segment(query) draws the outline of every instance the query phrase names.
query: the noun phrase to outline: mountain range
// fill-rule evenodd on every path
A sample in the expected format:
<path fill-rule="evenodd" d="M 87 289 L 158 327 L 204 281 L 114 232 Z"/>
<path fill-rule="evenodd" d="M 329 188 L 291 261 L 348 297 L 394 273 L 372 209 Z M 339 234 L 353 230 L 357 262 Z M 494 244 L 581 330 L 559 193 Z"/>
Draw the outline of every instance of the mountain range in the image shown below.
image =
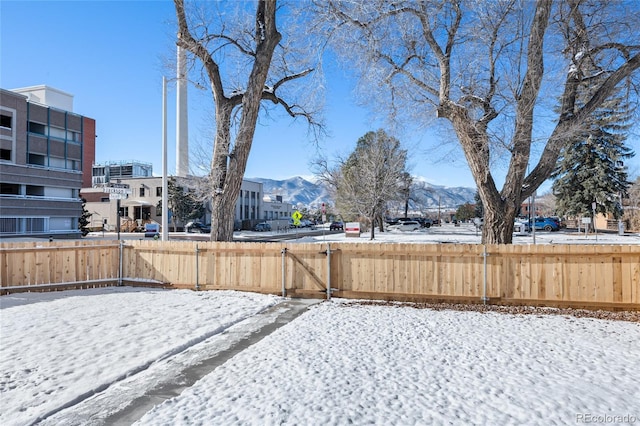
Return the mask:
<path fill-rule="evenodd" d="M 281 195 L 283 200 L 296 206 L 307 207 L 314 209 L 319 207 L 324 202 L 334 204 L 329 191 L 323 184 L 312 182 L 300 176 L 296 176 L 285 180 L 276 180 L 264 178 L 250 178 L 246 180 L 262 183 L 265 195 Z M 447 210 L 455 210 L 459 206 L 465 203 L 474 203 L 475 189 L 466 187 L 450 187 L 434 185 L 422 182 L 413 185 L 412 194 L 413 199 L 410 203 L 410 209 L 414 211 L 442 209 Z"/>

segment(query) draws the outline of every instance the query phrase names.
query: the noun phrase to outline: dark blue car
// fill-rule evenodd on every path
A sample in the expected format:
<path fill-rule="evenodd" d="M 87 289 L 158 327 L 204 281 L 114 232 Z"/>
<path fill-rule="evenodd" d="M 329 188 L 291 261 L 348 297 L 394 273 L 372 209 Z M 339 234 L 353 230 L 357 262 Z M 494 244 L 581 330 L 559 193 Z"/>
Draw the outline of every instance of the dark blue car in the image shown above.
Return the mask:
<path fill-rule="evenodd" d="M 549 218 L 537 217 L 535 220 L 535 231 L 541 230 L 548 231 L 558 231 L 560 228 L 558 224 L 555 220 Z M 531 219 L 529 222 L 529 228 L 531 225 Z"/>
<path fill-rule="evenodd" d="M 185 229 L 187 233 L 199 233 L 203 234 L 207 233 L 211 233 L 211 226 L 209 225 L 205 225 L 199 222 L 190 222 L 186 224 Z"/>

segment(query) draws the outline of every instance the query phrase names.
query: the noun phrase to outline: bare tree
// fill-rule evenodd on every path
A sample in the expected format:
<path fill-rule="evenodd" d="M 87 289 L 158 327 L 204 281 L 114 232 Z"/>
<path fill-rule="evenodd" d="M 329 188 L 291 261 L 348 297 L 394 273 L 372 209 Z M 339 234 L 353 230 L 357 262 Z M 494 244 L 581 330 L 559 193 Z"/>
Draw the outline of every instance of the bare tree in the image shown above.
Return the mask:
<path fill-rule="evenodd" d="M 195 7 L 186 12 L 184 0 L 174 0 L 178 26 L 177 43 L 192 54 L 201 63 L 204 75 L 212 94 L 215 111 L 215 136 L 210 173 L 208 177 L 209 194 L 212 198 L 212 228 L 211 241 L 231 241 L 233 234 L 234 208 L 240 189 L 258 120 L 263 102 L 282 107 L 285 112 L 292 117 L 302 117 L 313 125 L 319 125 L 314 119 L 314 111 L 300 103 L 284 100 L 291 92 L 286 91 L 291 82 L 311 74 L 314 68 L 306 66 L 301 49 L 295 50 L 291 48 L 294 40 L 285 37 L 279 32 L 276 22 L 277 9 L 275 0 L 259 0 L 252 15 L 247 2 L 205 3 L 204 9 Z M 212 18 L 208 14 L 217 8 L 219 13 Z M 233 13 L 232 6 L 238 7 L 237 13 Z M 252 23 L 246 18 L 254 16 Z"/>
<path fill-rule="evenodd" d="M 633 231 L 640 231 L 640 177 L 638 177 L 628 190 L 628 198 L 622 200 L 624 214 L 623 219 L 627 225 L 627 229 Z"/>
<path fill-rule="evenodd" d="M 475 181 L 485 209 L 485 223 L 482 236 L 483 243 L 511 243 L 515 217 L 521 202 L 534 192 L 553 172 L 562 147 L 581 131 L 588 117 L 624 82 L 633 87 L 640 61 L 637 33 L 640 17 L 630 2 L 583 0 L 507 0 L 490 2 L 455 0 L 408 1 L 372 0 L 367 2 L 318 1 L 318 11 L 334 30 L 334 45 L 351 62 L 356 62 L 362 73 L 361 86 L 365 85 L 377 105 L 384 104 L 397 118 L 401 113 L 409 117 L 436 115 L 449 121 L 457 137 Z M 509 162 L 502 189 L 498 188 L 491 166 L 495 158 L 507 155 Z M 596 83 L 585 103 L 575 102 L 579 88 Z M 532 146 L 537 140 L 540 145 L 540 158 L 527 176 L 527 169 L 532 161 Z M 555 114 L 549 101 L 561 100 L 561 106 Z M 539 128 L 542 121 L 551 130 Z M 605 78 L 594 79 L 594 72 Z"/>
<path fill-rule="evenodd" d="M 375 223 L 381 221 L 387 202 L 391 200 L 404 200 L 403 196 L 399 190 L 403 185 L 409 175 L 405 170 L 407 157 L 407 151 L 401 148 L 400 143 L 397 139 L 389 136 L 382 129 L 375 132 L 369 132 L 359 139 L 355 150 L 345 159 L 339 159 L 334 167 L 329 167 L 324 159 L 316 164 L 318 178 L 333 188 L 337 206 L 346 216 L 362 216 L 369 220 L 371 225 L 370 234 L 371 240 L 375 238 Z"/>

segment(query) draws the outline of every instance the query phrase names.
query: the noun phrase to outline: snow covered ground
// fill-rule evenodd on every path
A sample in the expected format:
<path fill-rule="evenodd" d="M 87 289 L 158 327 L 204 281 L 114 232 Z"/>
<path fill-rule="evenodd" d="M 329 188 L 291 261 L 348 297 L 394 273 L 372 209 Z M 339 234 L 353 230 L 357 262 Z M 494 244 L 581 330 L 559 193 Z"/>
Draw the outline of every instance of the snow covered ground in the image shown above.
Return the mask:
<path fill-rule="evenodd" d="M 301 238 L 295 241 L 302 242 L 324 241 L 329 242 L 377 242 L 436 243 L 454 243 L 481 244 L 481 231 L 476 230 L 475 224 L 462 224 L 458 227 L 451 224 L 444 225 L 408 232 L 393 230 L 380 232 L 376 229 L 374 241 L 370 241 L 370 231 L 363 232 L 359 238 L 346 237 L 344 233 L 337 233 Z M 556 232 L 536 231 L 535 244 L 623 244 L 640 245 L 640 234 L 627 234 L 620 236 L 614 233 L 592 233 L 587 235 L 571 230 L 563 230 Z M 534 244 L 534 236 L 530 233 L 520 235 L 514 232 L 513 244 Z"/>
<path fill-rule="evenodd" d="M 102 391 L 130 376 L 147 370 L 152 364 L 168 359 L 277 303 L 280 297 L 236 292 L 207 292 L 146 290 L 124 287 L 111 287 L 103 289 L 82 290 L 48 293 L 25 293 L 0 297 L 0 396 L 1 402 L 0 425 L 26 425 L 76 403 L 98 391 Z"/>
<path fill-rule="evenodd" d="M 640 323 L 549 315 L 522 315 L 418 309 L 408 307 L 356 305 L 337 299 L 312 306 L 307 312 L 229 360 L 175 398 L 158 405 L 139 420 L 140 425 L 289 424 L 575 424 L 590 419 L 640 421 Z M 160 375 L 170 376 L 178 363 L 192 363 L 227 345 L 225 331 L 251 321 L 255 314 L 283 300 L 278 297 L 246 293 L 143 290 L 124 287 L 41 294 L 18 294 L 0 297 L 0 395 L 2 403 L 0 422 L 4 425 L 24 425 L 46 416 L 42 424 L 101 424 L 96 413 L 122 408 L 128 397 L 154 385 Z"/>

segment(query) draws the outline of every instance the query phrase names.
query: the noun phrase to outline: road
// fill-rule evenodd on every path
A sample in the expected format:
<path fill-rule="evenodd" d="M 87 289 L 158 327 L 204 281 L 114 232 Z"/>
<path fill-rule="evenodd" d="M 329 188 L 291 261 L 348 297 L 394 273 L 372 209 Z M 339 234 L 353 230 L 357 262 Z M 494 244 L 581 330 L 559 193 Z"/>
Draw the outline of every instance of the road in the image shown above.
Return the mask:
<path fill-rule="evenodd" d="M 280 232 L 276 231 L 266 232 L 244 231 L 234 232 L 234 241 L 241 242 L 271 242 L 289 240 L 310 236 L 332 235 L 342 233 L 342 231 L 331 231 L 323 229 L 299 228 Z M 169 240 L 178 241 L 210 241 L 210 235 L 206 234 L 179 232 L 169 232 Z M 90 240 L 98 239 L 115 240 L 118 238 L 117 233 L 113 232 L 92 232 L 84 238 Z M 126 233 L 120 232 L 120 239 L 125 240 L 151 240 L 151 238 L 145 238 L 143 233 Z"/>

